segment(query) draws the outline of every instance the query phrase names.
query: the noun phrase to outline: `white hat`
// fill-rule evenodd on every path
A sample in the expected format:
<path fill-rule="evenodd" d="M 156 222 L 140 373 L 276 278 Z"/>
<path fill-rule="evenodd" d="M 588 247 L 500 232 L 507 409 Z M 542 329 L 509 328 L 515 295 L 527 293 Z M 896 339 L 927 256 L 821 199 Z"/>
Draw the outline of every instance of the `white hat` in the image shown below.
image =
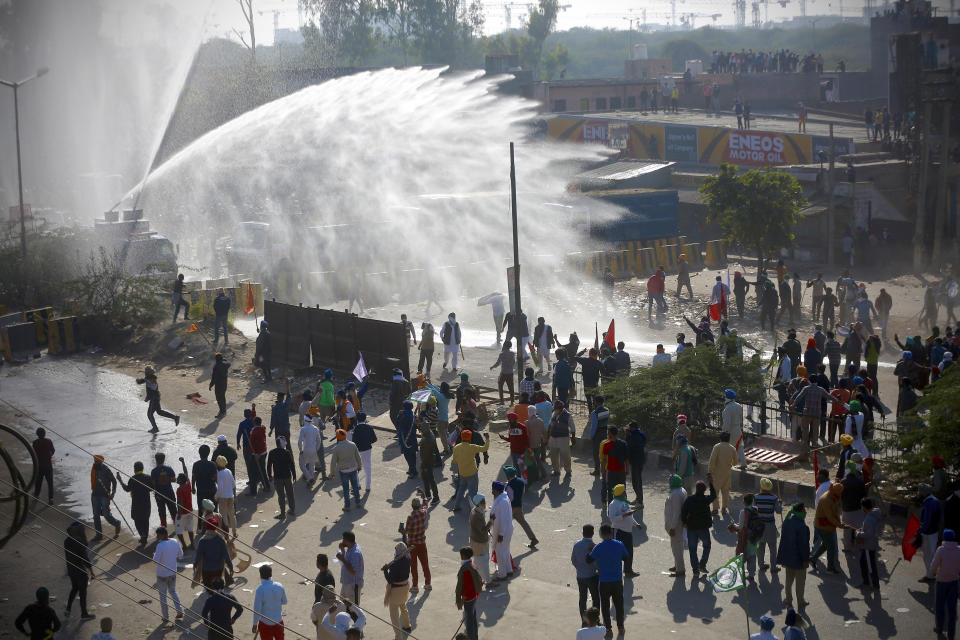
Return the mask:
<path fill-rule="evenodd" d="M 227 436 L 222 434 L 217 437 L 217 441 L 220 442 L 227 442 Z"/>

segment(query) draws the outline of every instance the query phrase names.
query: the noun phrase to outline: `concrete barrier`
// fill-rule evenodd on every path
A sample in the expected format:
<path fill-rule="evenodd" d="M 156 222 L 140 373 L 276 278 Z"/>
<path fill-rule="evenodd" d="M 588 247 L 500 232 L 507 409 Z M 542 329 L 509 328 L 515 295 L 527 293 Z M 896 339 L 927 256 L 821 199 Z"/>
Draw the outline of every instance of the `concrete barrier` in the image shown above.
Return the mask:
<path fill-rule="evenodd" d="M 648 277 L 656 271 L 657 267 L 657 259 L 655 249 L 650 247 L 637 250 L 634 259 L 636 271 L 639 277 Z"/>
<path fill-rule="evenodd" d="M 660 245 L 655 248 L 657 262 L 657 266 L 662 266 L 668 272 L 672 273 L 676 271 L 679 260 L 679 256 L 683 251 L 684 244 L 672 244 L 670 245 Z"/>
<path fill-rule="evenodd" d="M 705 248 L 705 258 L 704 263 L 706 267 L 712 269 L 725 268 L 727 264 L 726 246 L 724 240 L 711 240 L 706 243 Z"/>
<path fill-rule="evenodd" d="M 78 317 L 73 316 L 48 320 L 47 332 L 48 334 L 48 353 L 52 355 L 57 355 L 65 353 L 73 353 L 79 350 L 80 344 L 80 334 Z"/>
<path fill-rule="evenodd" d="M 23 359 L 33 356 L 40 356 L 40 346 L 37 340 L 36 324 L 32 321 L 7 325 L 3 330 L 3 340 L 5 348 L 5 356 L 8 361 Z"/>
<path fill-rule="evenodd" d="M 54 317 L 54 312 L 52 307 L 45 307 L 36 309 L 28 310 L 23 312 L 23 319 L 25 323 L 33 323 L 35 331 L 36 341 L 38 345 L 43 345 L 47 343 L 47 321 Z"/>
<path fill-rule="evenodd" d="M 207 281 L 203 283 L 212 282 L 217 286 L 209 288 L 189 288 L 185 294 L 191 304 L 199 304 L 212 311 L 213 302 L 221 288 L 231 302 L 230 316 L 245 315 L 248 293 L 248 284 L 253 293 L 254 311 L 261 318 L 263 314 L 263 284 L 254 282 L 240 281 L 234 286 L 227 287 L 222 284 L 225 279 L 221 279 L 217 281 Z"/>
<path fill-rule="evenodd" d="M 704 266 L 704 260 L 701 245 L 698 243 L 682 244 L 682 252 L 686 257 L 688 265 L 693 269 L 702 269 Z"/>

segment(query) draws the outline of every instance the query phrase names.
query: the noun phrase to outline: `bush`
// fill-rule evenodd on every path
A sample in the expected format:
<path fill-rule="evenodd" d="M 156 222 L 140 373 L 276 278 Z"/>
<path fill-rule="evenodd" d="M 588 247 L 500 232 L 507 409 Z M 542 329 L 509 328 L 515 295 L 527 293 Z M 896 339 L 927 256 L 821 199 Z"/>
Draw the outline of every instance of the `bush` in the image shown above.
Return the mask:
<path fill-rule="evenodd" d="M 28 238 L 27 261 L 22 260 L 21 249 L 15 238 L 0 239 L 0 303 L 12 309 L 51 305 L 59 315 L 91 315 L 106 316 L 114 323 L 144 326 L 153 323 L 165 314 L 170 298 L 169 285 L 157 271 L 149 268 L 140 274 L 132 275 L 123 270 L 123 257 L 119 250 L 112 252 L 100 247 L 86 256 L 82 254 L 76 234 L 64 231 L 41 234 Z"/>
<path fill-rule="evenodd" d="M 888 441 L 883 442 L 883 446 L 897 449 L 903 452 L 902 461 L 898 464 L 911 480 L 928 481 L 932 470 L 931 459 L 934 454 L 944 457 L 949 467 L 960 468 L 960 422 L 957 418 L 960 413 L 960 367 L 954 365 L 947 369 L 943 377 L 929 387 L 915 409 L 905 413 L 901 419 L 898 433 Z"/>
<path fill-rule="evenodd" d="M 607 404 L 619 425 L 634 419 L 641 424 L 651 439 L 669 439 L 675 427 L 675 416 L 681 413 L 687 415 L 690 425 L 719 428 L 718 416 L 723 404 L 723 392 L 727 387 L 737 390 L 740 399 L 759 398 L 764 383 L 761 372 L 761 362 L 758 355 L 746 360 L 722 358 L 714 345 L 702 345 L 693 349 L 683 351 L 683 355 L 669 364 L 635 369 L 631 376 L 604 385 L 603 392 Z"/>
<path fill-rule="evenodd" d="M 97 255 L 91 256 L 81 269 L 79 277 L 70 282 L 70 290 L 76 294 L 76 305 L 80 313 L 106 315 L 116 323 L 143 326 L 153 324 L 163 316 L 168 306 L 164 302 L 169 300 L 166 284 L 155 274 L 129 275 L 123 270 L 121 255 L 109 253 L 101 247 Z"/>

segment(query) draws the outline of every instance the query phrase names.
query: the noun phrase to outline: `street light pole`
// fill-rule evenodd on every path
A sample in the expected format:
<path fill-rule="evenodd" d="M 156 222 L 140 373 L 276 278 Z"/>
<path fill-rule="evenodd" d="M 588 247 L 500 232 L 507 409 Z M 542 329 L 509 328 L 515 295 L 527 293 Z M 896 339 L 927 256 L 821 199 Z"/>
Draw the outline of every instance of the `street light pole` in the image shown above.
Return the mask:
<path fill-rule="evenodd" d="M 517 212 L 516 179 L 514 152 L 514 143 L 510 141 L 510 168 L 511 202 L 513 244 L 513 251 L 515 282 L 514 281 L 516 308 L 513 318 L 514 328 L 514 335 L 518 341 L 517 348 L 517 368 L 518 386 L 523 378 L 523 337 L 521 336 L 522 318 L 520 295 L 520 275 Z"/>
<path fill-rule="evenodd" d="M 21 230 L 21 239 L 22 259 L 26 267 L 27 249 L 22 175 L 21 150 L 19 120 L 18 91 L 19 87 L 47 73 L 48 69 L 44 67 L 38 70 L 34 75 L 18 82 L 11 82 L 0 79 L 0 84 L 13 88 L 14 98 L 16 151 L 17 159 L 18 189 L 20 222 Z"/>

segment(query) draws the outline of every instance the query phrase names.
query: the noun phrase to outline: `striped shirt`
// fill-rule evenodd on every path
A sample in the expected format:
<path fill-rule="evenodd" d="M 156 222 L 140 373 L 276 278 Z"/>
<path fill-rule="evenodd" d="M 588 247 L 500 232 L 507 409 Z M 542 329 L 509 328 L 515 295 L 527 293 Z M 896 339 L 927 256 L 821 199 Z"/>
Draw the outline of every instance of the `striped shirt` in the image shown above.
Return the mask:
<path fill-rule="evenodd" d="M 775 513 L 781 512 L 781 507 L 780 502 L 777 496 L 773 494 L 759 493 L 754 496 L 754 505 L 757 509 L 758 513 L 758 519 L 765 523 L 773 523 L 775 519 Z"/>

